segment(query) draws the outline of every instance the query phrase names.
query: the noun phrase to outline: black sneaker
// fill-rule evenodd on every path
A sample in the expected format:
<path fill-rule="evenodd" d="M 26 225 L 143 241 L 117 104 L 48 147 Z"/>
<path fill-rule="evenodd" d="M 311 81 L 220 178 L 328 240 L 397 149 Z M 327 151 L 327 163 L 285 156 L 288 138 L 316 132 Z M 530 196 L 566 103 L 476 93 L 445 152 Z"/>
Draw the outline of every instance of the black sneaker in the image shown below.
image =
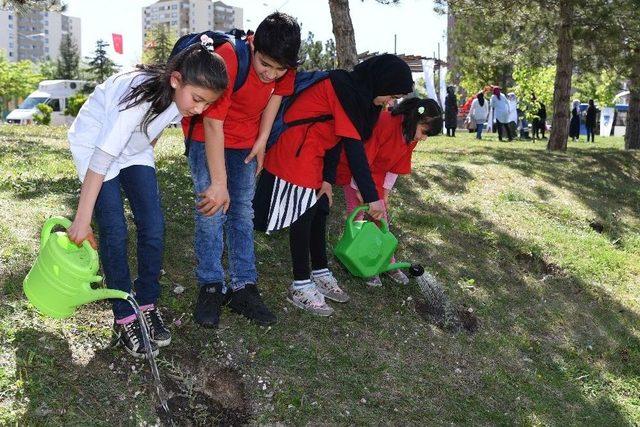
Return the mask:
<path fill-rule="evenodd" d="M 134 357 L 137 358 L 146 358 L 146 353 L 140 324 L 137 318 L 134 321 L 126 324 L 120 324 L 114 323 L 113 329 L 115 337 L 117 340 L 117 344 L 123 345 L 126 351 Z M 157 356 L 159 352 L 158 347 L 153 341 L 150 341 L 153 356 Z"/>
<path fill-rule="evenodd" d="M 245 287 L 232 293 L 228 304 L 229 308 L 234 312 L 242 315 L 260 325 L 265 326 L 273 324 L 277 322 L 277 318 L 268 308 L 263 301 L 255 284 L 247 284 Z"/>
<path fill-rule="evenodd" d="M 220 314 L 223 305 L 227 303 L 229 296 L 222 293 L 222 284 L 217 284 L 201 285 L 194 313 L 194 320 L 201 326 L 207 328 L 216 328 L 219 323 Z"/>
<path fill-rule="evenodd" d="M 169 330 L 165 327 L 163 320 L 158 309 L 155 306 L 154 308 L 143 312 L 146 321 L 149 328 L 151 339 L 159 347 L 164 347 L 170 344 L 171 340 L 171 334 Z"/>

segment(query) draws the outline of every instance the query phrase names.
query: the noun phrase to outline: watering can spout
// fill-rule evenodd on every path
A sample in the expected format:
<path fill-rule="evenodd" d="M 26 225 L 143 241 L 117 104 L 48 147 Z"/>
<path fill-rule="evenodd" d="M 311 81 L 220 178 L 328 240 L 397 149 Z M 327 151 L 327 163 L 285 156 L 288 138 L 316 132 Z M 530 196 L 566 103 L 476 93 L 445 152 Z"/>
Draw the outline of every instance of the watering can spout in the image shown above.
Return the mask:
<path fill-rule="evenodd" d="M 93 288 L 89 283 L 88 287 L 88 291 L 86 294 L 86 300 L 82 302 L 82 304 L 96 301 L 100 300 L 113 299 L 128 299 L 129 295 L 128 293 L 120 290 L 115 289 L 103 288 Z M 89 282 L 95 283 L 102 282 L 103 278 L 100 276 L 94 276 Z"/>
<path fill-rule="evenodd" d="M 397 263 L 392 263 L 382 269 L 381 273 L 384 272 L 400 269 L 403 268 L 407 268 L 411 267 L 411 264 L 406 262 L 395 262 Z"/>
<path fill-rule="evenodd" d="M 87 294 L 91 299 L 89 302 L 108 299 L 122 299 L 126 300 L 129 296 L 129 294 L 123 291 L 118 290 L 114 289 L 100 288 L 98 289 L 93 289 Z"/>

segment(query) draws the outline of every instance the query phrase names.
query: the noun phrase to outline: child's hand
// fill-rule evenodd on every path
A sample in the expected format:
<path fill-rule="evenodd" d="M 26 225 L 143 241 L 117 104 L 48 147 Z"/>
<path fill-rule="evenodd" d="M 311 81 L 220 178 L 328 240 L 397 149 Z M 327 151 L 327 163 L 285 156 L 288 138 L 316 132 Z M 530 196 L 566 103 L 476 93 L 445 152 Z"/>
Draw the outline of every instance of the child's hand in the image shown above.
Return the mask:
<path fill-rule="evenodd" d="M 369 209 L 367 213 L 376 220 L 380 220 L 383 216 L 385 211 L 385 206 L 383 201 L 381 200 L 376 200 L 376 201 L 369 203 Z"/>
<path fill-rule="evenodd" d="M 197 195 L 203 199 L 197 204 L 198 210 L 205 216 L 213 216 L 221 207 L 224 213 L 226 213 L 228 209 L 230 201 L 229 194 L 226 185 L 215 184 L 211 184 L 204 192 Z"/>
<path fill-rule="evenodd" d="M 81 246 L 85 240 L 89 241 L 89 242 L 93 249 L 97 249 L 98 245 L 92 230 L 90 224 L 86 224 L 82 221 L 79 221 L 76 217 L 71 225 L 67 230 L 67 234 L 69 238 L 72 242 L 78 246 Z"/>
<path fill-rule="evenodd" d="M 323 196 L 321 195 L 326 195 L 329 201 L 329 207 L 333 206 L 332 205 L 333 200 L 332 195 L 332 186 L 329 182 L 325 181 L 323 181 L 320 189 L 318 193 L 317 194 L 317 199 L 321 199 L 319 198 Z"/>
<path fill-rule="evenodd" d="M 245 159 L 245 165 L 252 161 L 255 156 L 257 162 L 256 173 L 256 177 L 260 173 L 263 168 L 266 146 L 267 140 L 257 140 L 254 144 L 250 153 Z"/>

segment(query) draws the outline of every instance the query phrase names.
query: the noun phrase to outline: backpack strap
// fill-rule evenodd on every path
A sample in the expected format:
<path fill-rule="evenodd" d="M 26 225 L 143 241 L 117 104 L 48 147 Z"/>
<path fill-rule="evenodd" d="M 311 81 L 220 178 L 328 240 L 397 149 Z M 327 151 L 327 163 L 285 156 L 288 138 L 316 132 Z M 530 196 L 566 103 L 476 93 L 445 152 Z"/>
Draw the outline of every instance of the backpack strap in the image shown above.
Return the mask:
<path fill-rule="evenodd" d="M 249 73 L 251 58 L 250 48 L 249 45 L 245 39 L 241 38 L 240 33 L 236 32 L 233 32 L 237 30 L 231 30 L 230 36 L 234 35 L 235 39 L 229 42 L 233 44 L 237 59 L 238 66 L 233 91 L 234 92 L 238 91 L 243 86 L 247 79 Z"/>
<path fill-rule="evenodd" d="M 334 117 L 330 114 L 313 117 L 304 118 L 287 122 L 285 122 L 286 127 L 288 128 L 296 126 L 314 123 L 324 122 L 332 120 Z"/>

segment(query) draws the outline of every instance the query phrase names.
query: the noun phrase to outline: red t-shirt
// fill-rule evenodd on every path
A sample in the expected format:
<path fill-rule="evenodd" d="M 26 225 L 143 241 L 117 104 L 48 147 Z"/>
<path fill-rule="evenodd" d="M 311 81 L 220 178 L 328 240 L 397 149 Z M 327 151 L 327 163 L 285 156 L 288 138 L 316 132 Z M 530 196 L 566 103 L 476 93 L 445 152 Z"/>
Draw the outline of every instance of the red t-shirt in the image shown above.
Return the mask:
<path fill-rule="evenodd" d="M 411 173 L 411 158 L 418 141 L 413 141 L 407 144 L 402 131 L 403 115 L 392 116 L 390 112 L 382 111 L 370 138 L 365 144 L 365 150 L 372 177 L 379 195 L 383 195 L 383 186 L 386 173 L 407 174 Z M 345 154 L 343 150 L 338 168 L 336 184 L 341 185 L 348 185 L 351 179 L 351 174 Z"/>
<path fill-rule="evenodd" d="M 325 152 L 334 146 L 342 138 L 349 138 L 360 140 L 360 135 L 345 112 L 336 95 L 333 87 L 329 79 L 325 79 L 302 92 L 294 103 L 287 111 L 284 118 L 285 122 L 331 114 L 334 119 L 324 122 L 318 122 L 290 127 L 281 135 L 278 141 L 268 151 L 265 160 L 265 168 L 271 173 L 289 182 L 308 188 L 320 188 L 322 181 L 322 175 Z"/>
<path fill-rule="evenodd" d="M 252 148 L 258 135 L 262 114 L 272 94 L 286 96 L 293 93 L 295 77 L 295 70 L 288 70 L 282 78 L 270 83 L 263 83 L 259 78 L 253 66 L 252 57 L 246 81 L 239 90 L 234 93 L 233 88 L 238 69 L 237 59 L 234 48 L 231 44 L 226 42 L 216 48 L 215 52 L 221 55 L 226 64 L 229 81 L 229 85 L 221 97 L 203 113 L 203 117 L 215 119 L 224 121 L 225 148 L 240 149 Z M 193 129 L 192 140 L 204 142 L 204 126 L 198 122 Z M 188 134 L 190 118 L 183 118 L 182 124 L 184 135 Z"/>

